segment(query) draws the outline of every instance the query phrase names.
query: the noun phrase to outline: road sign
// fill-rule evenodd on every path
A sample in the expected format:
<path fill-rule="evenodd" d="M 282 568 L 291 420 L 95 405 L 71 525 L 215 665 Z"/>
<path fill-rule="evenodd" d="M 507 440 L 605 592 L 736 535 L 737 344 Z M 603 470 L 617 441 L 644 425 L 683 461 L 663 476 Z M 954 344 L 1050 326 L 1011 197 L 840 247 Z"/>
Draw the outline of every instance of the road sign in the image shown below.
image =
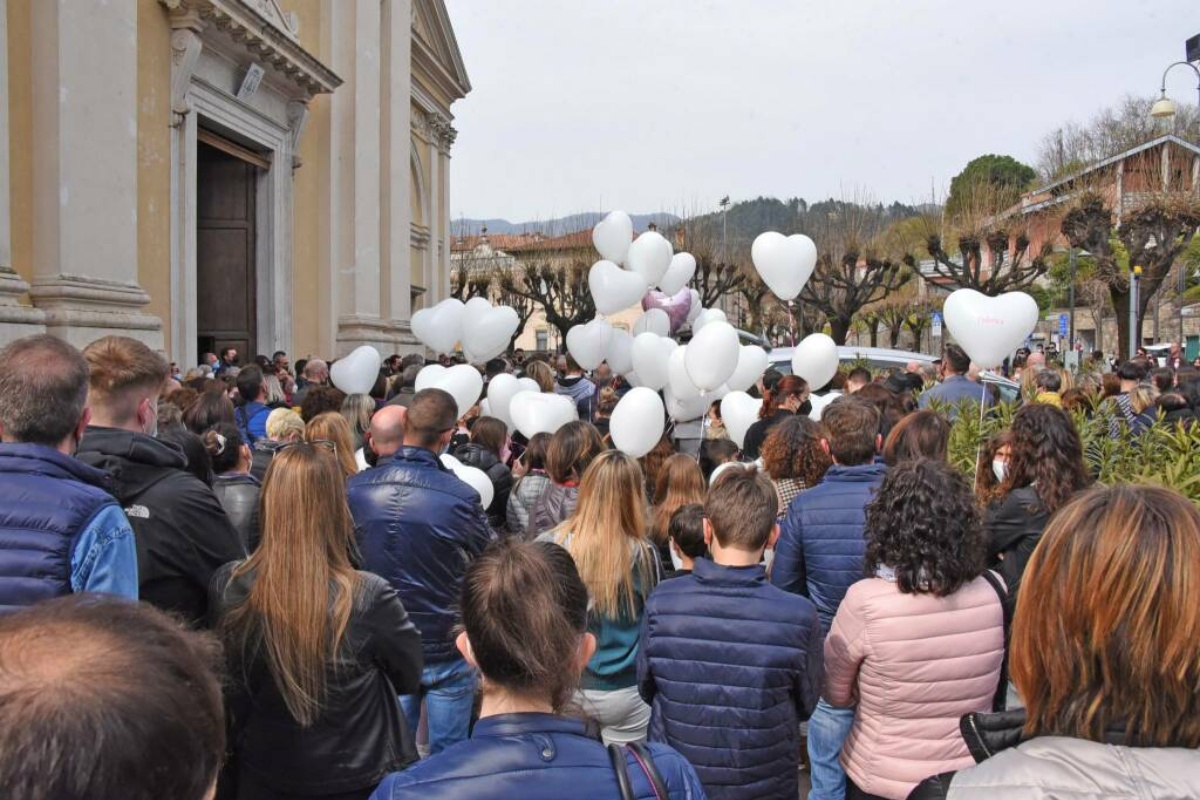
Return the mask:
<path fill-rule="evenodd" d="M 941 313 L 936 311 L 931 314 L 932 336 L 937 337 L 942 337 L 943 318 Z"/>
<path fill-rule="evenodd" d="M 1064 337 L 1068 335 L 1069 314 L 1063 313 L 1059 315 L 1058 322 L 1058 331 L 1059 335 Z"/>

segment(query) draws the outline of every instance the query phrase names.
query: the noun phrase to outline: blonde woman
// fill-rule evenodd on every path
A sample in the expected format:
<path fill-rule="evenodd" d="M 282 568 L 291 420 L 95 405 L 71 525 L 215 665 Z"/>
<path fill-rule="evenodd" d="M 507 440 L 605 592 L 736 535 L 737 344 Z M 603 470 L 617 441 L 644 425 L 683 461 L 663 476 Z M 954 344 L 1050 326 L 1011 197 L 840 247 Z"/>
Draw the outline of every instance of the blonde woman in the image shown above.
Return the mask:
<path fill-rule="evenodd" d="M 646 508 L 641 470 L 636 460 L 616 450 L 599 454 L 583 475 L 575 512 L 560 525 L 539 538 L 560 544 L 571 554 L 590 596 L 588 631 L 596 637 L 597 647 L 584 672 L 578 699 L 584 713 L 598 720 L 605 744 L 645 740 L 651 711 L 638 694 L 636 662 L 638 638 L 646 599 L 660 578 L 660 565 L 654 548 L 645 537 Z"/>
<path fill-rule="evenodd" d="M 228 665 L 227 704 L 231 757 L 222 778 L 222 796 L 246 800 L 269 800 L 297 796 L 365 800 L 384 775 L 416 760 L 415 749 L 396 696 L 418 690 L 422 666 L 421 638 L 389 582 L 373 574 L 354 570 L 348 555 L 353 545 L 353 526 L 341 468 L 327 447 L 313 443 L 295 443 L 280 451 L 271 463 L 261 495 L 262 542 L 251 558 L 223 566 L 215 575 L 211 589 L 210 620 L 221 637 Z"/>
<path fill-rule="evenodd" d="M 320 414 L 309 421 L 305 429 L 304 441 L 311 443 L 324 443 L 332 448 L 346 479 L 358 473 L 359 469 L 355 457 L 355 450 L 350 426 L 343 415 L 337 412 L 330 411 Z"/>
<path fill-rule="evenodd" d="M 707 487 L 700 467 L 695 458 L 686 454 L 675 454 L 666 459 L 658 473 L 653 498 L 654 505 L 650 513 L 648 535 L 653 544 L 658 548 L 661 561 L 665 566 L 671 559 L 670 540 L 668 530 L 673 514 L 681 507 L 691 504 L 704 504 Z"/>
<path fill-rule="evenodd" d="M 255 440 L 251 474 L 261 483 L 275 453 L 281 446 L 290 442 L 303 441 L 305 426 L 301 416 L 290 408 L 279 408 L 272 411 L 266 421 L 266 436 Z"/>
<path fill-rule="evenodd" d="M 524 372 L 524 376 L 532 379 L 538 384 L 540 393 L 554 393 L 555 389 L 554 373 L 546 363 L 541 361 L 533 361 L 526 365 Z"/>
<path fill-rule="evenodd" d="M 341 412 L 349 424 L 355 452 L 363 446 L 363 436 L 369 429 L 371 419 L 376 410 L 376 402 L 369 394 L 351 394 L 346 397 L 341 406 Z"/>

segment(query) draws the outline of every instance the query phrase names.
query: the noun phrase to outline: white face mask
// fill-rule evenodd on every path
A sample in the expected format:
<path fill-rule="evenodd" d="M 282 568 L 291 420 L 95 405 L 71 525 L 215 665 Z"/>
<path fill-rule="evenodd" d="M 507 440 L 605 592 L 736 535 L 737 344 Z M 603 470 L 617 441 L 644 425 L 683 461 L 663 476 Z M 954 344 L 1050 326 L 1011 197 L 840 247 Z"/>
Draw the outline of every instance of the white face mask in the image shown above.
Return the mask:
<path fill-rule="evenodd" d="M 993 472 L 999 482 L 1003 483 L 1006 477 L 1007 471 L 1007 462 L 1002 460 L 993 460 L 992 465 Z"/>

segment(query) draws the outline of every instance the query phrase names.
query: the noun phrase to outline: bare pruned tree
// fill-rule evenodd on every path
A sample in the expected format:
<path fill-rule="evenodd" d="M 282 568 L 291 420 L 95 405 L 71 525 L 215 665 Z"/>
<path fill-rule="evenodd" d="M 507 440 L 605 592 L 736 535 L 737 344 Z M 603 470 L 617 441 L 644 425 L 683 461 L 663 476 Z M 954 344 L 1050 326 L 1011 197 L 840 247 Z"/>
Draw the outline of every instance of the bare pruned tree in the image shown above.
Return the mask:
<path fill-rule="evenodd" d="M 559 341 L 565 341 L 567 333 L 571 327 L 589 322 L 596 316 L 596 309 L 587 281 L 588 271 L 591 265 L 583 260 L 577 260 L 564 264 L 555 265 L 547 261 L 532 262 L 519 269 L 508 271 L 500 276 L 499 284 L 500 292 L 525 299 L 542 307 L 548 324 L 556 328 L 560 335 Z"/>

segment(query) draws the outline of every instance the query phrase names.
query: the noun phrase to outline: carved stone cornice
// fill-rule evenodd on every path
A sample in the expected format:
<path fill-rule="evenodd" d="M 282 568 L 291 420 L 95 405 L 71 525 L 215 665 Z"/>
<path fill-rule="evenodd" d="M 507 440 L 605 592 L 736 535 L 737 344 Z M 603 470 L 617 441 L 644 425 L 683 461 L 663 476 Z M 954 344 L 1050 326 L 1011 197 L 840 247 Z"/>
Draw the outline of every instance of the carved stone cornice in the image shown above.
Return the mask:
<path fill-rule="evenodd" d="M 305 100 L 315 94 L 333 92 L 343 81 L 318 59 L 302 47 L 297 36 L 275 0 L 158 0 L 168 9 L 172 28 L 200 32 L 210 25 L 223 32 L 257 61 L 273 69 L 282 79 L 296 87 L 298 96 Z"/>

